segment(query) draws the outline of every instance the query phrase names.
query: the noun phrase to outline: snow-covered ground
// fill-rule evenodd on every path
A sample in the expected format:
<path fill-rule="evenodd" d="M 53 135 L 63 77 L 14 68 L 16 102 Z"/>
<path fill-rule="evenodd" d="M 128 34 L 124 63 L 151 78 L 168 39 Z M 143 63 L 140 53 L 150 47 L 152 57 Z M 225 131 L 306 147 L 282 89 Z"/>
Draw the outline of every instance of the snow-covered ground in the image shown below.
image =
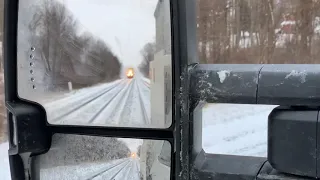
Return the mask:
<path fill-rule="evenodd" d="M 138 78 L 132 79 L 122 79 L 106 84 L 102 84 L 92 87 L 86 88 L 68 93 L 64 94 L 61 99 L 46 103 L 42 103 L 47 111 L 48 122 L 52 124 L 85 125 L 111 126 L 134 127 L 150 127 L 150 90 L 146 81 Z"/>
<path fill-rule="evenodd" d="M 203 108 L 203 131 L 202 129 L 203 146 L 204 150 L 209 153 L 253 156 L 266 157 L 267 155 L 267 134 L 268 116 L 269 114 L 275 106 L 265 105 L 222 104 L 209 104 Z"/>
<path fill-rule="evenodd" d="M 106 119 L 113 125 L 128 125 L 141 126 L 149 121 L 138 121 L 143 119 L 141 105 L 150 106 L 148 96 L 149 82 L 146 78 L 138 80 L 133 79 L 131 80 L 121 80 L 108 84 L 101 84 L 97 86 L 68 93 L 59 100 L 45 104 L 49 114 L 55 119 L 63 119 L 63 121 L 59 120 L 59 123 L 70 123 L 71 119 L 76 119 L 81 123 L 90 119 L 98 125 L 104 124 Z M 276 106 L 246 105 L 224 104 L 207 104 L 203 109 L 203 148 L 208 153 L 242 155 L 266 157 L 267 153 L 267 118 L 269 113 Z M 60 166 L 48 169 L 42 169 L 43 174 L 45 175 L 44 179 L 90 179 L 88 176 L 95 174 L 117 162 L 109 162 L 94 165 L 90 164 L 75 166 Z M 111 170 L 91 179 L 104 179 L 105 176 L 111 177 L 115 175 L 115 180 L 124 178 L 132 171 L 139 166 L 136 160 L 131 159 Z M 0 173 L 1 179 L 6 180 L 10 179 L 7 151 L 8 147 L 8 143 L 0 144 Z M 125 141 L 133 152 L 142 141 L 138 140 L 131 144 Z M 71 176 L 67 177 L 71 171 L 73 175 L 77 172 L 81 172 L 81 178 Z M 149 108 L 146 108 L 148 118 L 150 116 Z M 53 173 L 55 177 L 48 177 Z M 57 110 L 63 113 L 56 114 Z M 118 173 L 120 170 L 127 173 Z M 64 173 L 58 173 L 63 169 Z M 139 177 L 132 177 L 133 180 Z M 142 96 L 142 101 L 138 98 Z M 97 112 L 100 115 L 96 116 Z M 112 106 L 105 106 L 109 104 Z"/>
<path fill-rule="evenodd" d="M 6 180 L 11 180 L 10 173 L 9 163 L 8 156 L 8 142 L 7 142 L 0 144 L 0 175 L 1 179 Z"/>
<path fill-rule="evenodd" d="M 40 179 L 51 180 L 58 180 L 56 179 L 65 180 L 77 180 L 81 179 L 86 180 L 103 180 L 107 179 L 118 180 L 140 180 L 138 174 L 132 172 L 139 172 L 137 169 L 138 160 L 133 158 L 124 159 L 116 160 L 110 162 L 104 163 L 91 163 L 78 165 L 68 166 L 58 166 L 53 168 L 43 169 L 40 170 Z"/>

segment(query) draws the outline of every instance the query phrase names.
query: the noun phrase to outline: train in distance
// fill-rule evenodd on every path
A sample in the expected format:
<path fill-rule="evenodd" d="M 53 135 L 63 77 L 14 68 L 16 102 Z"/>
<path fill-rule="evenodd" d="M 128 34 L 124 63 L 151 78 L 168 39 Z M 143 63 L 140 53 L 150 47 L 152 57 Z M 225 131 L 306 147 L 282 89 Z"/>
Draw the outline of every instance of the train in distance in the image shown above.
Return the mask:
<path fill-rule="evenodd" d="M 126 72 L 127 79 L 128 78 L 130 79 L 134 77 L 134 69 L 132 68 L 128 68 Z"/>

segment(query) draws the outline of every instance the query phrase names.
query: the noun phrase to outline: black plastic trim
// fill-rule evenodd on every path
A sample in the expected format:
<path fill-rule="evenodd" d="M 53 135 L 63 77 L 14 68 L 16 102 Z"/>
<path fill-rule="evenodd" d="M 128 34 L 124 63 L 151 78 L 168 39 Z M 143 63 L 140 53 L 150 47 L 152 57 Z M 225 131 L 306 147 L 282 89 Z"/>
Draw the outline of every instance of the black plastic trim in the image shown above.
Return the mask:
<path fill-rule="evenodd" d="M 208 154 L 203 151 L 201 151 L 196 159 L 194 163 L 194 167 L 195 171 L 191 175 L 190 179 L 195 180 L 210 180 L 214 179 L 221 180 L 314 180 L 314 178 L 308 177 L 299 176 L 282 173 L 272 167 L 266 158 L 260 157 L 240 156 L 232 155 L 212 154 Z"/>
<path fill-rule="evenodd" d="M 118 127 L 114 128 L 106 127 L 94 127 L 72 126 L 52 126 L 52 125 L 48 127 L 52 133 L 65 133 L 69 134 L 90 135 L 95 135 L 109 137 L 130 138 L 152 139 L 162 140 L 166 140 L 173 139 L 173 132 L 169 130 L 148 129 L 128 128 L 122 128 Z"/>
<path fill-rule="evenodd" d="M 51 142 L 50 133 L 48 133 L 48 128 L 43 120 L 45 118 L 45 114 L 44 109 L 41 113 L 37 107 L 30 104 L 18 103 L 13 103 L 7 102 L 6 105 L 10 113 L 8 117 L 8 123 L 10 127 L 9 130 L 10 134 L 9 138 L 10 142 L 9 155 L 13 155 L 20 154 L 28 152 L 35 153 L 41 153 L 45 152 L 49 149 Z"/>
<path fill-rule="evenodd" d="M 282 173 L 276 170 L 271 166 L 269 162 L 266 162 L 261 169 L 255 180 L 314 180 L 314 178 L 305 177 L 292 175 L 288 174 Z"/>
<path fill-rule="evenodd" d="M 203 180 L 207 179 L 230 180 L 251 180 L 255 179 L 259 172 L 262 167 L 266 161 L 266 158 L 257 157 L 241 156 L 226 155 L 216 154 L 208 154 L 202 151 L 197 158 L 196 163 L 197 161 L 197 165 L 195 168 L 198 175 L 194 176 L 193 179 L 197 178 Z"/>
<path fill-rule="evenodd" d="M 197 99 L 205 101 L 209 103 L 225 103 L 248 104 L 266 104 L 273 105 L 296 106 L 320 106 L 320 65 L 300 64 L 255 65 L 253 64 L 201 64 L 196 67 L 191 76 L 191 84 L 193 88 L 191 90 L 191 97 Z"/>
<path fill-rule="evenodd" d="M 4 65 L 4 69 L 5 77 L 4 75 L 5 85 L 5 93 L 6 101 L 16 101 L 18 100 L 17 91 L 17 70 L 16 72 L 17 64 L 17 38 L 18 10 L 18 5 L 19 1 L 17 0 L 4 0 L 4 33 L 3 40 L 4 38 L 3 49 Z"/>
<path fill-rule="evenodd" d="M 192 98 L 202 100 L 211 103 L 229 103 L 252 104 L 256 104 L 257 95 L 257 90 L 259 73 L 263 65 L 253 65 L 215 64 L 199 64 L 194 70 L 191 76 L 191 82 L 192 86 L 191 93 Z"/>

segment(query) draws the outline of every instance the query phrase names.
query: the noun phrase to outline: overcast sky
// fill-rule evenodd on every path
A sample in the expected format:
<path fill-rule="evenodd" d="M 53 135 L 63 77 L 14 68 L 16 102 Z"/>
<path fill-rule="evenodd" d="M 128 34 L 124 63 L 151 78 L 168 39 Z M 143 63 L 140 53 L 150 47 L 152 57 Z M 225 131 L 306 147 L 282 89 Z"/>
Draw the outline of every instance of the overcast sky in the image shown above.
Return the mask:
<path fill-rule="evenodd" d="M 102 38 L 119 58 L 125 66 L 136 66 L 141 62 L 142 58 L 140 54 L 140 51 L 146 43 L 154 41 L 155 37 L 155 25 L 154 12 L 158 0 L 61 0 L 66 4 L 68 9 L 73 13 L 75 18 L 80 22 L 82 27 L 96 36 Z"/>

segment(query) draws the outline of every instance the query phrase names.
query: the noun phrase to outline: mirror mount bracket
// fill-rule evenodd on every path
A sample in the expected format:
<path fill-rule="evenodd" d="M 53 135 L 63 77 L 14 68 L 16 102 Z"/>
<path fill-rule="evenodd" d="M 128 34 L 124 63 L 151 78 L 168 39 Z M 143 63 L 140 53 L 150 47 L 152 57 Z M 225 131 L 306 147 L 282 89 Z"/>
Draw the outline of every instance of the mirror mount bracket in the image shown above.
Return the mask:
<path fill-rule="evenodd" d="M 44 110 L 35 105 L 23 102 L 6 102 L 6 106 L 8 110 L 8 115 L 9 145 L 9 150 L 8 150 L 10 162 L 10 167 L 12 179 L 30 179 L 30 156 L 41 154 L 46 152 L 49 150 L 51 142 L 51 136 L 46 125 L 46 115 Z"/>
<path fill-rule="evenodd" d="M 32 153 L 39 154 L 46 152 L 50 148 L 51 140 L 50 135 L 47 130 L 48 128 L 46 125 L 46 117 L 45 110 L 40 111 L 39 108 L 34 105 L 20 102 L 22 103 L 7 102 L 6 106 L 9 112 L 8 120 L 9 124 L 9 128 L 10 138 L 9 140 L 10 144 L 9 155 L 21 154 L 28 152 Z"/>

